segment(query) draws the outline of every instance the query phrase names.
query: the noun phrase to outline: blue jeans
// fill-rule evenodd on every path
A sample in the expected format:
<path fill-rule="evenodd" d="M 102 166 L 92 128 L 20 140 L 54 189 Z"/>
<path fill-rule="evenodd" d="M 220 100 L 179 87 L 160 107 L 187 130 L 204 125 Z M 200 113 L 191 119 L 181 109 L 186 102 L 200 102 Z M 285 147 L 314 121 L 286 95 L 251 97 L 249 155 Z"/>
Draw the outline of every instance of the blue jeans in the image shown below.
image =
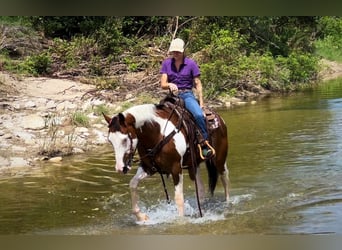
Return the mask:
<path fill-rule="evenodd" d="M 207 131 L 205 118 L 202 110 L 195 96 L 192 91 L 187 91 L 189 92 L 183 92 L 178 95 L 184 100 L 185 107 L 193 116 L 196 122 L 196 123 L 200 129 L 204 140 L 208 140 L 208 133 Z"/>

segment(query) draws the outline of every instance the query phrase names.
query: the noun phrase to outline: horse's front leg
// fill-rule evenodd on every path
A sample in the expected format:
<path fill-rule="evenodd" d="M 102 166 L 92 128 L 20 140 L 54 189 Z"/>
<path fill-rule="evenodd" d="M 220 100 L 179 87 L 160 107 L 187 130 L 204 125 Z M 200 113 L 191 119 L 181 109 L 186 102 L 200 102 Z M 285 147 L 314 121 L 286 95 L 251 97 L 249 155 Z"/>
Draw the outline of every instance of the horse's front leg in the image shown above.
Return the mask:
<path fill-rule="evenodd" d="M 135 175 L 131 180 L 129 185 L 131 193 L 132 211 L 138 221 L 144 221 L 148 220 L 148 216 L 144 213 L 141 212 L 139 207 L 138 205 L 138 201 L 139 197 L 137 191 L 137 187 L 140 181 L 147 177 L 148 175 L 143 169 L 141 166 L 139 166 Z"/>
<path fill-rule="evenodd" d="M 181 173 L 176 176 L 173 176 L 174 181 L 175 185 L 175 202 L 177 206 L 179 216 L 184 216 L 184 202 L 183 185 L 183 174 Z"/>

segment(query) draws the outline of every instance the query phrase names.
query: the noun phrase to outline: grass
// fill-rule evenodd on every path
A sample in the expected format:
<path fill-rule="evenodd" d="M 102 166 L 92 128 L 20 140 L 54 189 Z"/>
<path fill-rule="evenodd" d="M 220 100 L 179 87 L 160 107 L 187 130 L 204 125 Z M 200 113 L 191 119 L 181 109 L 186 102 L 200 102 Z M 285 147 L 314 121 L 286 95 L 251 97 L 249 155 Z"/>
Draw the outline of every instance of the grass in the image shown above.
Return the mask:
<path fill-rule="evenodd" d="M 319 40 L 315 42 L 316 52 L 317 55 L 326 59 L 333 61 L 342 62 L 342 43 L 342 38 L 337 40 L 327 37 L 327 38 L 323 40 Z M 337 41 L 340 40 L 341 40 L 341 41 Z"/>
<path fill-rule="evenodd" d="M 79 111 L 77 111 L 72 114 L 71 115 L 71 121 L 73 125 L 79 126 L 88 127 L 90 123 L 89 121 L 89 117 L 84 113 Z"/>
<path fill-rule="evenodd" d="M 98 116 L 102 116 L 102 113 L 107 114 L 109 113 L 109 110 L 107 106 L 103 104 L 99 105 L 98 105 L 93 108 L 93 110 L 94 114 Z"/>

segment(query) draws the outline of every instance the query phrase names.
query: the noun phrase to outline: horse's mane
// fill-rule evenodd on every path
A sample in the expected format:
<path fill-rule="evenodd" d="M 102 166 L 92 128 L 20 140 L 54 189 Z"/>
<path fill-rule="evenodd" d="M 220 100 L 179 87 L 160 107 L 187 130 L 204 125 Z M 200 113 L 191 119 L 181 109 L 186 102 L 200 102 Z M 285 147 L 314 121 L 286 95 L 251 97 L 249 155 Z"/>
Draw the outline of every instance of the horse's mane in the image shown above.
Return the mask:
<path fill-rule="evenodd" d="M 155 120 L 156 114 L 156 106 L 153 104 L 144 104 L 140 105 L 134 106 L 124 111 L 123 114 L 125 117 L 127 114 L 131 114 L 135 119 L 135 126 L 138 128 L 144 125 L 145 122 L 153 122 L 151 121 Z"/>

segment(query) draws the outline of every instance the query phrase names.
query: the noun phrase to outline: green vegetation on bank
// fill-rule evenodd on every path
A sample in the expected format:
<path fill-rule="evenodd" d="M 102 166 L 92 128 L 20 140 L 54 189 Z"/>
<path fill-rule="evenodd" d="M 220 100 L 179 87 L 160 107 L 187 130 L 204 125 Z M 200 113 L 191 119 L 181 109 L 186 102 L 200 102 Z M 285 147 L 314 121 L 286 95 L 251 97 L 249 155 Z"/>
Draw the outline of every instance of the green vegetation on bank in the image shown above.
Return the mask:
<path fill-rule="evenodd" d="M 54 75 L 60 73 L 85 77 L 100 88 L 115 89 L 119 84 L 119 76 L 125 73 L 145 71 L 152 75 L 158 75 L 161 60 L 165 58 L 170 40 L 174 37 L 182 37 L 186 42 L 186 53 L 197 60 L 201 67 L 206 98 L 215 98 L 219 95 L 234 95 L 237 91 L 254 89 L 258 87 L 278 92 L 284 92 L 298 89 L 311 84 L 317 80 L 319 68 L 319 59 L 323 57 L 332 60 L 342 61 L 342 17 L 289 17 L 285 16 L 267 17 L 223 17 L 219 16 L 201 17 L 170 17 L 148 16 L 107 17 L 77 16 L 73 17 L 33 16 L 31 17 L 0 17 L 0 70 L 5 70 L 21 74 L 37 76 L 42 75 Z"/>

